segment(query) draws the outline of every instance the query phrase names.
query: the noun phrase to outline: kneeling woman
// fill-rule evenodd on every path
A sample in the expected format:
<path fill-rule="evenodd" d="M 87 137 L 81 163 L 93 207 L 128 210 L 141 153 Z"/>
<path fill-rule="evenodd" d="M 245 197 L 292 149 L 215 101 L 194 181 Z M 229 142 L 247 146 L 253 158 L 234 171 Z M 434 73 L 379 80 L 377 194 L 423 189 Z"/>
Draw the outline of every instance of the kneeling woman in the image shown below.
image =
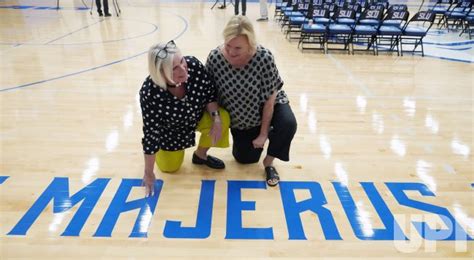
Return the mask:
<path fill-rule="evenodd" d="M 147 193 L 152 195 L 155 181 L 154 167 L 155 161 L 161 172 L 174 172 L 179 169 L 183 161 L 185 149 L 195 145 L 195 130 L 202 132 L 198 147 L 193 155 L 192 162 L 196 164 L 202 164 L 214 169 L 222 169 L 226 167 L 223 161 L 207 154 L 210 147 L 229 147 L 229 136 L 228 132 L 230 120 L 227 112 L 219 108 L 216 102 L 216 89 L 212 80 L 208 76 L 202 63 L 196 58 L 192 56 L 183 56 L 173 41 L 166 43 L 157 44 L 151 47 L 148 53 L 148 60 L 149 74 L 140 90 L 140 99 L 143 121 L 143 132 L 144 136 L 142 140 L 143 149 L 145 156 L 145 170 L 143 180 Z"/>

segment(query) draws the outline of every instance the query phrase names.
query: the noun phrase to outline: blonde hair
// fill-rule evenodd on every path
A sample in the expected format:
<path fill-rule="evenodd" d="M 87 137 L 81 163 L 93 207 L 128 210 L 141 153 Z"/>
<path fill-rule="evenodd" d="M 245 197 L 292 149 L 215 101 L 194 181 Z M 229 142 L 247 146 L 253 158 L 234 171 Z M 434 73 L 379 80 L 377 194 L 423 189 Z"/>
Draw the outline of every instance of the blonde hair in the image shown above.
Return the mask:
<path fill-rule="evenodd" d="M 167 43 L 159 43 L 151 46 L 148 52 L 148 67 L 150 76 L 154 84 L 166 90 L 167 88 L 167 82 L 174 84 L 173 77 L 173 59 L 175 54 L 180 53 L 180 50 L 174 45 L 169 47 L 169 42 Z M 166 57 L 161 58 L 162 55 Z"/>
<path fill-rule="evenodd" d="M 255 33 L 254 28 L 248 17 L 240 15 L 234 15 L 229 21 L 225 27 L 223 33 L 224 41 L 227 42 L 238 36 L 242 35 L 246 36 L 251 49 L 255 51 L 257 47 L 256 37 Z"/>

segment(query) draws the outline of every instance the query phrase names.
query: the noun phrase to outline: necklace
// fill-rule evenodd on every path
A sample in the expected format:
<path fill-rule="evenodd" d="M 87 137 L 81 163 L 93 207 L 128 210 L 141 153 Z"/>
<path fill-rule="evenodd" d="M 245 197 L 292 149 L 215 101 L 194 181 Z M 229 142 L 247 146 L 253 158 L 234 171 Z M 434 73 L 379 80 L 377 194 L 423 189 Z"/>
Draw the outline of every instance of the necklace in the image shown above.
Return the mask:
<path fill-rule="evenodd" d="M 182 86 L 182 83 L 177 83 L 179 84 L 173 85 L 167 84 L 167 87 L 170 88 L 178 88 Z"/>

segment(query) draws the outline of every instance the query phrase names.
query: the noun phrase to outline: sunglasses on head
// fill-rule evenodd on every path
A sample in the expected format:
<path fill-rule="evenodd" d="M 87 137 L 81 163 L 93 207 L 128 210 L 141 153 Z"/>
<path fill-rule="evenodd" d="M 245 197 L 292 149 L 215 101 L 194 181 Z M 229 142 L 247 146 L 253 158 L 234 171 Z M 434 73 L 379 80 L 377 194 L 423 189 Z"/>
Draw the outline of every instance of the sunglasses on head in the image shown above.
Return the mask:
<path fill-rule="evenodd" d="M 160 49 L 157 53 L 155 57 L 155 64 L 157 63 L 158 59 L 165 59 L 168 55 L 169 52 L 168 51 L 169 48 L 173 49 L 176 48 L 176 44 L 175 44 L 174 40 L 172 40 L 168 42 L 163 49 Z"/>

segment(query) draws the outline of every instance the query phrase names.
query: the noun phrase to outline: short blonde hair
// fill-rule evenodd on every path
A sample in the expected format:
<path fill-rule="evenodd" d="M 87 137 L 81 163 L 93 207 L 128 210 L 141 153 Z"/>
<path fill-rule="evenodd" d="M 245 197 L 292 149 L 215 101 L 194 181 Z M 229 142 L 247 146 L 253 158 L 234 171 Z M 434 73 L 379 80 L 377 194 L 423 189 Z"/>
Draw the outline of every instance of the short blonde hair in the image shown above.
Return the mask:
<path fill-rule="evenodd" d="M 255 33 L 254 28 L 248 17 L 240 15 L 234 15 L 229 21 L 225 27 L 223 33 L 224 41 L 227 42 L 238 36 L 243 35 L 247 37 L 249 45 L 252 50 L 256 50 L 257 46 L 256 37 Z"/>
<path fill-rule="evenodd" d="M 159 43 L 151 46 L 148 52 L 148 63 L 149 73 L 152 80 L 154 84 L 166 90 L 167 88 L 167 81 L 174 85 L 173 76 L 173 59 L 175 54 L 180 53 L 179 48 L 172 41 L 172 45 L 170 45 L 171 41 L 167 43 Z"/>

